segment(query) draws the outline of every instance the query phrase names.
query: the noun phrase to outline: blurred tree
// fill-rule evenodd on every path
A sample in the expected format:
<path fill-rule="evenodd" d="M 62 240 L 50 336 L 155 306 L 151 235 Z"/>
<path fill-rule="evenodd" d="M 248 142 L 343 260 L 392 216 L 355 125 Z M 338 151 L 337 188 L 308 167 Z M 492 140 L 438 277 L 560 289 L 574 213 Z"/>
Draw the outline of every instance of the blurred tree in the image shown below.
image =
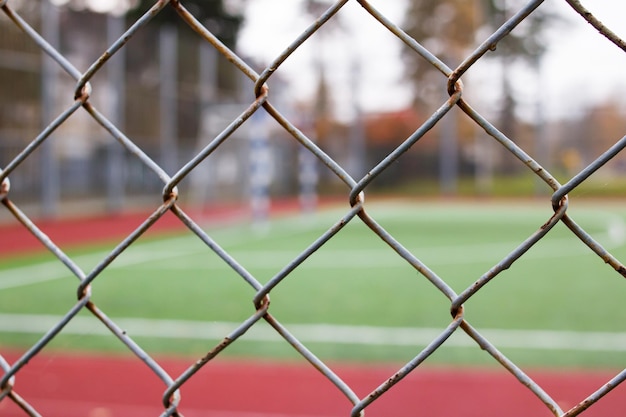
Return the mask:
<path fill-rule="evenodd" d="M 326 43 L 332 39 L 328 36 L 334 33 L 323 30 L 319 32 L 324 35 L 317 38 L 317 45 L 318 57 L 315 62 L 317 77 L 317 85 L 314 100 L 313 116 L 316 139 L 321 142 L 328 140 L 331 134 L 333 123 L 332 117 L 333 111 L 331 89 L 328 83 L 327 71 L 324 61 L 324 50 Z M 302 12 L 315 19 L 319 18 L 330 5 L 329 0 L 305 0 L 302 5 Z M 336 29 L 343 29 L 340 24 L 330 25 L 331 30 Z"/>
<path fill-rule="evenodd" d="M 406 32 L 453 69 L 491 34 L 504 24 L 521 6 L 523 2 L 516 0 L 410 0 L 405 20 Z M 500 67 L 499 74 L 493 74 L 500 79 L 500 100 L 497 107 L 498 129 L 508 137 L 517 140 L 515 109 L 517 105 L 513 83 L 512 67 L 523 65 L 539 74 L 540 60 L 546 48 L 546 29 L 562 19 L 544 5 L 534 11 L 510 33 L 497 44 L 497 49 L 487 54 L 484 59 L 497 60 Z M 427 115 L 433 108 L 433 102 L 438 106 L 445 97 L 447 79 L 424 59 L 413 51 L 406 48 L 404 56 L 409 76 L 413 83 L 415 104 L 422 108 L 429 104 Z M 474 135 L 461 135 L 459 130 L 467 120 L 448 117 L 436 127 L 440 137 L 439 165 L 442 188 L 448 192 L 454 192 L 454 177 L 458 176 L 456 160 L 461 157 L 463 146 L 471 145 Z M 508 163 L 504 150 L 500 150 L 501 154 L 494 160 L 502 172 L 512 173 L 518 165 Z"/>
<path fill-rule="evenodd" d="M 235 46 L 237 37 L 243 18 L 241 14 L 243 0 L 180 0 L 181 4 L 223 42 L 231 48 Z M 67 0 L 62 4 L 66 4 L 72 9 L 78 11 L 102 13 L 108 13 L 112 12 L 117 15 L 125 14 L 129 21 L 134 21 L 139 18 L 155 4 L 157 0 L 122 0 L 112 1 L 107 7 L 100 6 L 96 9 L 88 0 Z M 154 17 L 153 21 L 161 24 L 176 23 L 180 21 L 176 12 L 170 7 L 167 7 Z"/>
<path fill-rule="evenodd" d="M 449 65 L 455 66 L 491 33 L 503 24 L 509 18 L 514 6 L 519 2 L 503 0 L 410 0 L 405 25 L 407 33 Z M 507 67 L 516 62 L 522 62 L 536 66 L 545 50 L 546 44 L 545 33 L 548 26 L 558 19 L 555 14 L 543 7 L 535 11 L 498 44 L 497 51 L 486 56 L 499 59 L 503 67 L 501 94 L 501 128 L 506 133 L 511 133 L 514 129 L 514 112 L 516 104 Z M 408 68 L 408 74 L 413 82 L 416 104 L 424 104 L 433 100 L 441 102 L 441 87 L 448 81 L 425 60 L 411 50 L 406 49 L 405 58 Z"/>
<path fill-rule="evenodd" d="M 206 25 L 208 29 L 224 43 L 231 48 L 235 46 L 237 37 L 243 18 L 238 9 L 234 7 L 228 8 L 223 0 L 185 0 L 180 2 L 197 20 Z M 134 20 L 138 18 L 155 4 L 155 0 L 139 0 L 134 8 L 129 11 L 127 17 Z M 155 15 L 154 21 L 164 24 L 171 23 L 175 23 L 180 21 L 178 14 L 171 8 L 167 7 L 156 16 Z"/>
<path fill-rule="evenodd" d="M 479 26 L 478 9 L 475 2 L 463 0 L 411 0 L 406 16 L 405 27 L 406 32 L 434 54 L 447 63 L 451 60 L 457 60 L 464 54 L 473 43 L 474 34 Z M 404 56 L 407 67 L 408 75 L 412 81 L 414 90 L 414 99 L 417 105 L 441 101 L 441 91 L 447 81 L 433 66 L 412 50 L 404 48 Z"/>
<path fill-rule="evenodd" d="M 513 137 L 515 130 L 515 109 L 516 105 L 512 83 L 509 73 L 511 65 L 517 62 L 523 62 L 534 70 L 539 71 L 540 60 L 546 49 L 546 28 L 555 22 L 561 19 L 544 6 L 533 12 L 529 17 L 498 44 L 498 51 L 496 58 L 501 62 L 501 83 L 500 128 L 508 137 Z M 482 0 L 484 15 L 483 28 L 493 31 L 505 23 L 509 17 L 509 7 L 510 1 L 504 0 Z"/>

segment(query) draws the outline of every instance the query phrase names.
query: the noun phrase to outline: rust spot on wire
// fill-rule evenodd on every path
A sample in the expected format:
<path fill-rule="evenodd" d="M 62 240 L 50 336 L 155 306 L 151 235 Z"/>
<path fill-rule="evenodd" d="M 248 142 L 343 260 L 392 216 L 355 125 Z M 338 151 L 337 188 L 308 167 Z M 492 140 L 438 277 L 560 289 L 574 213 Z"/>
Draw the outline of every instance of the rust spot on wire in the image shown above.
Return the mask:
<path fill-rule="evenodd" d="M 164 190 L 163 197 L 163 201 L 164 203 L 168 203 L 177 201 L 179 193 L 178 192 L 178 188 L 174 187 L 170 190 L 169 191 L 167 185 Z"/>
<path fill-rule="evenodd" d="M 80 101 L 84 104 L 89 98 L 91 89 L 88 84 L 84 84 L 80 90 L 75 93 L 74 100 Z"/>
<path fill-rule="evenodd" d="M 257 99 L 261 97 L 265 97 L 269 95 L 269 88 L 266 84 L 262 84 L 258 90 L 255 86 L 255 94 Z"/>
<path fill-rule="evenodd" d="M 270 299 L 269 294 L 266 294 L 255 306 L 256 310 L 258 311 L 262 310 L 267 311 L 269 308 L 270 303 Z"/>
<path fill-rule="evenodd" d="M 5 199 L 8 194 L 10 190 L 10 180 L 6 177 L 0 184 L 0 199 Z M 0 170 L 1 174 L 2 170 Z"/>

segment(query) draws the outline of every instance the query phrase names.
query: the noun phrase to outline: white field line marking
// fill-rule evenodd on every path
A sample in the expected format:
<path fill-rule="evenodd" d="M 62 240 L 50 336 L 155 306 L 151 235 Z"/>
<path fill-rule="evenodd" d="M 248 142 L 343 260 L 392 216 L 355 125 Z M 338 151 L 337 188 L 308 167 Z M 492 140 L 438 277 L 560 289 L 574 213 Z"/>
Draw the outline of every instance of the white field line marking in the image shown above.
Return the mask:
<path fill-rule="evenodd" d="M 429 328 L 385 327 L 337 325 L 329 324 L 293 324 L 285 326 L 301 341 L 307 343 L 317 343 L 380 346 L 425 346 L 439 336 L 443 329 Z M 551 350 L 626 352 L 626 333 L 543 330 L 478 329 L 497 348 L 507 348 Z M 129 318 L 119 318 L 114 321 L 132 337 L 149 337 L 165 339 L 187 339 L 219 341 L 238 327 L 241 323 L 229 322 L 206 322 L 179 320 L 168 320 Z M 0 332 L 11 333 L 44 333 L 59 322 L 62 317 L 50 315 L 0 314 Z M 95 318 L 87 316 L 77 316 L 63 329 L 63 334 L 104 336 L 111 335 L 110 331 Z M 258 322 L 239 340 L 262 342 L 278 342 L 282 340 L 276 331 L 264 322 Z M 478 347 L 476 343 L 460 329 L 442 346 L 447 347 Z"/>
<path fill-rule="evenodd" d="M 132 266 L 167 268 L 172 269 L 183 268 L 220 269 L 229 268 L 225 263 L 193 259 L 179 259 L 208 251 L 197 238 L 185 236 L 137 244 L 129 251 L 123 253 L 106 269 L 113 269 Z M 412 253 L 428 265 L 468 264 L 498 261 L 508 254 L 502 248 L 514 249 L 521 241 L 509 242 L 487 243 L 480 245 L 457 245 L 434 247 L 412 248 Z M 331 251 L 318 251 L 302 265 L 309 268 L 351 268 L 358 267 L 375 268 L 406 267 L 405 263 L 389 248 L 375 249 L 348 249 Z M 20 287 L 70 277 L 72 273 L 58 260 L 44 262 L 0 271 L 0 290 Z M 245 228 L 236 233 L 236 229 L 219 230 L 210 233 L 223 248 L 257 240 L 282 238 L 319 226 L 315 221 L 298 222 L 295 217 L 277 222 L 268 233 L 255 233 Z M 567 238 L 552 239 L 542 242 L 542 251 L 532 250 L 524 255 L 523 259 L 540 259 L 593 254 L 571 236 Z M 246 251 L 228 250 L 245 268 L 278 268 L 282 265 L 276 259 L 292 260 L 299 254 L 288 251 Z M 612 214 L 601 213 L 609 219 L 605 234 L 596 238 L 601 241 L 608 241 L 607 249 L 622 246 L 626 241 L 626 225 L 620 217 Z M 74 263 L 95 265 L 109 253 L 104 251 L 72 257 Z M 324 213 L 324 218 L 328 221 L 328 213 Z M 181 262 L 174 262 L 177 257 Z"/>
<path fill-rule="evenodd" d="M 70 278 L 73 274 L 67 267 L 57 260 L 54 260 L 0 271 L 0 290 L 20 287 L 63 278 Z M 147 250 L 140 253 L 134 253 L 133 256 L 121 256 L 112 263 L 108 268 L 114 268 L 125 267 L 141 263 L 153 262 L 155 259 L 164 260 L 178 257 L 193 253 L 189 251 L 184 252 L 169 250 Z M 108 253 L 102 252 L 93 254 L 75 256 L 71 259 L 77 264 L 91 263 L 95 264 L 103 259 Z M 89 271 L 83 270 L 87 274 Z"/>
<path fill-rule="evenodd" d="M 157 261 L 166 260 L 199 254 L 210 250 L 196 237 L 184 236 L 133 245 L 133 250 L 122 253 L 107 269 L 112 269 L 131 266 L 139 264 L 149 264 Z M 71 271 L 57 259 L 49 261 L 8 269 L 0 271 L 0 290 L 20 287 L 65 278 L 72 277 Z M 225 247 L 268 238 L 267 234 L 252 233 L 248 230 L 239 233 L 231 232 L 216 241 L 220 246 Z M 90 265 L 94 266 L 108 255 L 110 251 L 102 251 L 95 253 L 75 256 L 70 259 L 77 265 Z M 290 223 L 288 227 L 269 237 L 274 238 L 283 238 L 287 235 L 297 234 L 299 230 Z M 87 274 L 92 270 L 82 270 Z M 300 231 L 309 226 L 304 225 Z M 190 243 L 196 244 L 192 249 Z"/>
<path fill-rule="evenodd" d="M 408 248 L 419 260 L 430 266 L 441 265 L 466 265 L 490 262 L 494 264 L 502 259 L 522 241 L 511 241 L 470 245 L 431 246 L 418 248 Z M 351 268 L 380 268 L 407 267 L 407 263 L 390 248 L 382 247 L 378 249 L 335 249 L 331 251 L 323 249 L 315 253 L 302 265 L 306 268 L 324 269 Z M 541 242 L 541 250 L 531 250 L 523 255 L 522 259 L 547 259 L 595 254 L 573 236 L 565 238 L 553 238 Z M 244 251 L 234 250 L 228 252 L 246 268 L 266 268 L 275 269 L 296 258 L 298 252 L 286 250 L 258 250 Z M 229 266 L 222 262 L 212 262 L 205 259 L 196 258 L 172 261 L 168 258 L 167 262 L 161 262 L 157 259 L 150 263 L 135 263 L 134 265 L 141 268 L 172 269 L 188 269 L 193 268 L 206 270 L 225 269 Z M 601 241 L 609 241 L 604 246 L 607 250 L 624 245 L 624 240 L 613 238 L 613 234 L 595 236 Z"/>

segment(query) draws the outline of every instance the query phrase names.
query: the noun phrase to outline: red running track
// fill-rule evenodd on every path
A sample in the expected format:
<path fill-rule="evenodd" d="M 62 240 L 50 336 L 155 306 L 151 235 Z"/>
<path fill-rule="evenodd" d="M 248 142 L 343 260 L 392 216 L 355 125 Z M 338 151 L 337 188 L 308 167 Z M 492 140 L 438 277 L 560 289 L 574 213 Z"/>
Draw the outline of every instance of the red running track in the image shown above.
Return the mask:
<path fill-rule="evenodd" d="M 45 219 L 35 221 L 36 226 L 51 239 L 54 243 L 62 248 L 108 241 L 120 241 L 129 235 L 147 219 L 151 213 L 147 212 L 129 212 L 110 215 L 89 216 L 74 218 L 64 218 L 56 220 Z M 47 250 L 42 243 L 37 240 L 31 232 L 16 220 L 0 224 L 0 258 L 16 255 L 26 252 L 39 252 Z M 205 222 L 222 222 L 242 217 L 244 213 L 241 207 L 226 207 L 214 208 L 208 211 L 193 213 L 195 218 L 200 218 Z M 185 227 L 179 219 L 168 211 L 144 234 L 149 235 L 175 230 L 181 230 Z"/>
<path fill-rule="evenodd" d="M 97 243 L 104 241 L 120 241 L 129 235 L 153 214 L 146 212 L 126 212 L 93 216 L 88 214 L 75 217 L 64 217 L 60 219 L 41 219 L 33 221 L 37 227 L 49 237 L 54 243 L 62 248 Z M 26 252 L 38 252 L 47 250 L 23 225 L 16 220 L 10 220 L 0 224 L 0 259 Z M 248 206 L 238 204 L 211 206 L 200 209 L 185 210 L 194 220 L 199 221 L 202 225 L 209 224 L 213 225 L 226 223 L 251 217 Z M 152 225 L 145 235 L 153 235 L 175 230 L 183 230 L 186 226 L 172 212 L 167 212 Z M 298 209 L 298 200 L 291 200 L 272 201 L 270 209 L 272 217 L 287 213 L 295 213 Z M 336 203 L 334 199 L 319 201 L 320 206 Z"/>
<path fill-rule="evenodd" d="M 309 363 L 269 363 L 218 359 L 209 363 L 182 387 L 180 410 L 186 417 L 334 417 L 350 415 L 351 403 Z M 45 417 L 157 417 L 163 410 L 161 399 L 166 387 L 144 364 L 135 358 L 74 355 L 65 353 L 39 355 L 18 373 L 14 389 Z M 509 373 L 497 369 L 483 370 L 439 368 L 417 369 L 366 409 L 366 416 L 383 417 L 437 417 L 502 417 L 552 416 L 549 410 Z M 614 375 L 600 372 L 534 372 L 530 375 L 565 409 L 569 409 L 605 383 Z M 355 366 L 342 365 L 332 368 L 362 399 L 397 370 L 389 365 Z M 626 389 L 618 387 L 582 414 L 586 417 L 621 417 L 626 411 Z M 158 360 L 162 367 L 174 378 L 182 373 L 194 360 L 170 359 Z M 16 405 L 6 399 L 0 403 L 0 414 L 4 417 L 21 417 L 25 415 Z M 7 358 L 12 361 L 18 358 L 14 353 Z"/>
<path fill-rule="evenodd" d="M 180 410 L 186 417 L 336 417 L 350 415 L 351 403 L 311 365 L 241 361 L 230 360 L 211 361 L 181 388 Z M 14 389 L 45 417 L 110 417 L 127 416 L 140 417 L 157 416 L 164 410 L 160 400 L 166 387 L 142 362 L 134 358 L 57 354 L 43 354 L 35 358 L 18 373 Z M 438 368 L 417 369 L 366 409 L 366 416 L 423 417 L 501 417 L 552 416 L 549 410 L 531 393 L 511 375 L 502 370 L 481 370 Z M 614 375 L 604 372 L 535 372 L 530 375 L 565 409 L 572 407 L 609 380 Z M 341 365 L 332 368 L 362 399 L 396 371 L 394 367 L 379 365 Z M 582 414 L 586 417 L 622 416 L 626 411 L 626 389 L 618 387 Z M 158 362 L 174 378 L 182 373 L 194 360 L 164 359 Z M 4 417 L 20 417 L 26 414 L 6 398 L 0 405 L 0 414 Z M 12 362 L 18 357 L 14 354 L 7 357 Z"/>

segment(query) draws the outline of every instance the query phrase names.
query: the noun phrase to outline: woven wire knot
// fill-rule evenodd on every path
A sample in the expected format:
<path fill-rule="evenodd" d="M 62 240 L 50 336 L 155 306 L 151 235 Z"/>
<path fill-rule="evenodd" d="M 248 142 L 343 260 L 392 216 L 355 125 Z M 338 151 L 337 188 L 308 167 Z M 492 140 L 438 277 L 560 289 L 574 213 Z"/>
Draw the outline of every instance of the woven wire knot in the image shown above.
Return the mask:
<path fill-rule="evenodd" d="M 10 181 L 8 177 L 5 177 L 0 184 L 0 199 L 5 199 L 8 194 L 10 190 Z M 4 170 L 0 169 L 0 176 L 2 175 L 3 171 Z"/>

